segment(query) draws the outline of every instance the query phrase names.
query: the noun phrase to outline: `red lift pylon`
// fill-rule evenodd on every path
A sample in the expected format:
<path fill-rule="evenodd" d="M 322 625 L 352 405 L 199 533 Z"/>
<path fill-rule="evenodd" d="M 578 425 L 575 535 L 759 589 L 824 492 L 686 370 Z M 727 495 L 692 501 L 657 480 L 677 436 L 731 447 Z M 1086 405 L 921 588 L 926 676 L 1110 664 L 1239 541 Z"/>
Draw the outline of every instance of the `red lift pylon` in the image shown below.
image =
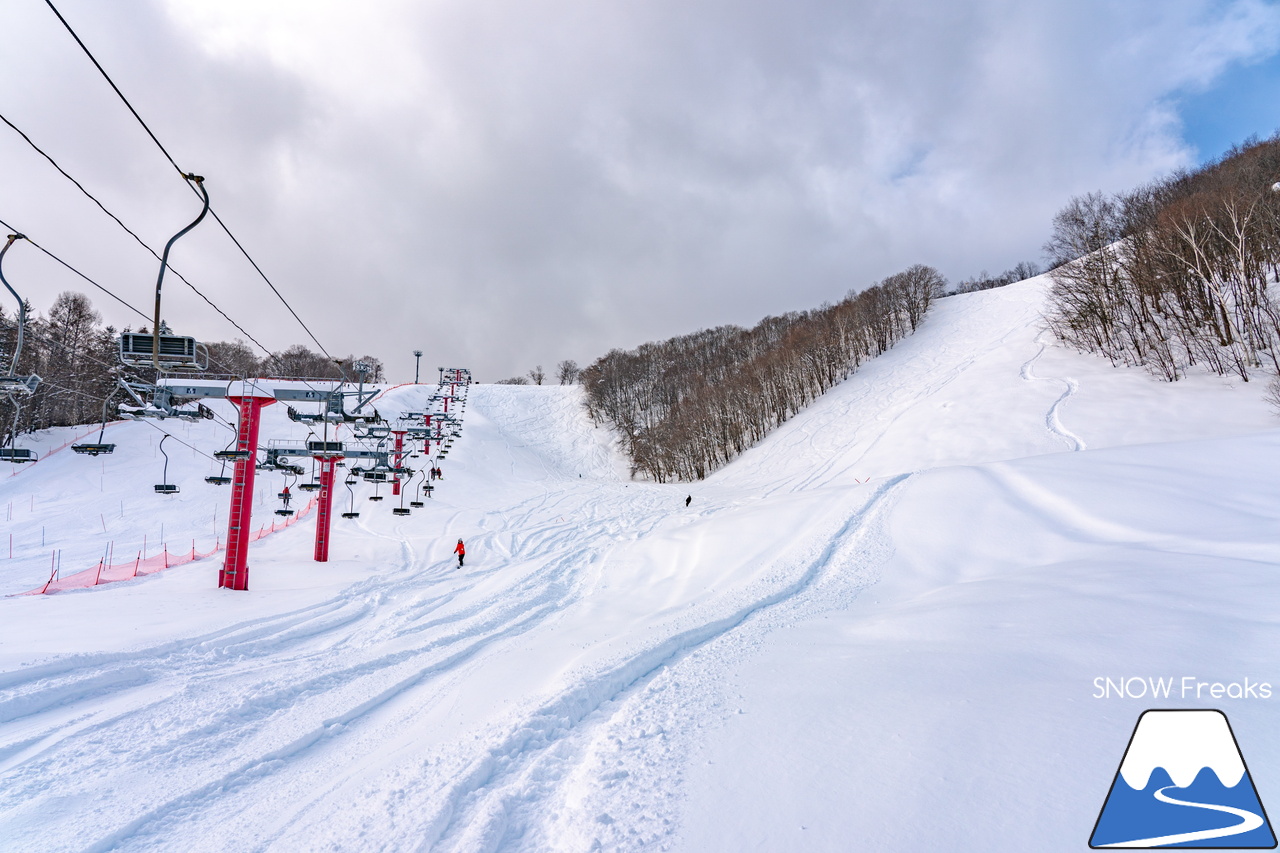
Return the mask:
<path fill-rule="evenodd" d="M 240 413 L 235 459 L 226 553 L 223 567 L 219 576 L 219 587 L 240 590 L 248 590 L 247 552 L 251 521 L 253 489 L 255 470 L 254 458 L 257 451 L 261 409 L 277 401 L 273 396 L 227 396 L 227 399 L 236 404 Z"/>
<path fill-rule="evenodd" d="M 319 480 L 321 485 L 318 502 L 317 522 L 314 555 L 314 562 L 328 562 L 333 493 L 336 463 L 344 456 L 340 453 L 324 453 L 314 455 L 320 464 Z"/>
<path fill-rule="evenodd" d="M 395 438 L 394 445 L 394 466 L 397 470 L 402 468 L 404 459 L 404 439 L 408 430 L 391 430 Z M 393 496 L 399 496 L 401 492 L 401 482 L 400 475 L 396 474 L 393 479 Z"/>

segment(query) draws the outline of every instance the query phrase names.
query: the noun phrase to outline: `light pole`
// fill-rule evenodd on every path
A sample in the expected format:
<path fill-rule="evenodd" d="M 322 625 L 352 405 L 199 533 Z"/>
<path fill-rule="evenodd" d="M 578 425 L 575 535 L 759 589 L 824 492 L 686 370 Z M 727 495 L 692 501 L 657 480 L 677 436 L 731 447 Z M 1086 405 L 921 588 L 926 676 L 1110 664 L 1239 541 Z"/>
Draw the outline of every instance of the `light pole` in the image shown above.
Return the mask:
<path fill-rule="evenodd" d="M 413 353 L 415 357 L 415 380 L 414 385 L 419 384 L 419 372 L 420 360 L 423 354 L 421 350 L 414 350 Z"/>

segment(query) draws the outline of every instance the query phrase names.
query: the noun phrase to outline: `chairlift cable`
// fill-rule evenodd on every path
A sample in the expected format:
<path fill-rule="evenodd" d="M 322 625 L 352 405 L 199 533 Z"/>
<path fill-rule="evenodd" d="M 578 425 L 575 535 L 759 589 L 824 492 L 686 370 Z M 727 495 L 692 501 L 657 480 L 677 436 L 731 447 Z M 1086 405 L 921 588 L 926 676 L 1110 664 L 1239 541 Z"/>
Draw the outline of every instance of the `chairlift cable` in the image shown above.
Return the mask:
<path fill-rule="evenodd" d="M 181 168 L 90 51 L 74 30 L 50 0 L 45 0 L 46 3 L 100 73 L 171 164 L 185 180 L 188 173 Z M 333 357 L 304 323 L 296 312 L 218 215 L 216 211 L 212 211 L 214 218 L 236 246 L 320 349 L 322 353 L 333 362 Z"/>
<path fill-rule="evenodd" d="M 213 462 L 219 462 L 216 458 L 210 455 L 161 428 L 150 420 L 143 420 L 140 422 L 144 423 L 165 435 L 172 438 L 179 443 Z"/>
<path fill-rule="evenodd" d="M 28 337 L 61 350 L 69 356 L 74 356 L 88 360 L 108 369 L 114 369 L 117 365 L 105 361 L 85 352 L 74 353 L 66 344 L 36 332 L 28 332 Z M 42 381 L 42 384 L 48 385 L 63 392 L 87 397 L 101 403 L 102 398 L 88 392 L 66 388 L 52 382 Z M 237 428 L 214 410 L 214 418 L 221 421 L 224 426 L 234 432 Z M 0 329 L 12 329 L 16 327 L 4 320 L 0 320 Z"/>
<path fill-rule="evenodd" d="M 43 380 L 42 384 L 62 392 L 82 396 L 97 402 L 102 402 L 102 398 L 94 394 L 84 391 L 64 387 L 54 382 Z M 71 348 L 61 342 L 36 332 L 28 332 L 28 336 L 34 340 L 56 347 L 68 355 L 73 355 Z M 234 434 L 238 431 L 238 427 L 217 411 L 210 408 L 215 420 Z M 87 353 L 80 352 L 77 356 L 109 369 L 113 369 L 117 366 Z M 13 329 L 17 327 L 0 318 L 0 329 Z M 309 384 L 305 383 L 314 390 L 318 390 Z"/>
<path fill-rule="evenodd" d="M 181 175 L 187 174 L 178 165 L 153 132 L 96 59 L 70 25 L 50 0 L 46 0 L 46 3 L 121 100 L 168 160 Z"/>
<path fill-rule="evenodd" d="M 0 120 L 20 135 L 33 149 L 47 160 L 56 170 L 70 181 L 90 200 L 157 260 L 161 260 L 161 256 L 135 232 L 91 193 L 75 178 L 64 169 L 46 152 L 41 148 L 26 134 L 1 113 Z M 242 334 L 270 356 L 271 352 L 177 270 L 169 266 L 169 271 L 177 277 Z"/>
<path fill-rule="evenodd" d="M 24 233 L 23 238 L 28 243 L 38 249 L 47 256 L 108 295 L 139 315 L 145 320 L 149 320 L 146 314 L 92 279 L 33 240 Z M 37 340 L 57 346 L 70 354 L 70 349 L 60 342 L 28 330 L 27 335 Z M 79 357 L 86 358 L 104 367 L 115 368 L 115 364 L 109 364 L 91 355 L 79 353 Z M 14 232 L 19 231 L 0 218 L 0 224 Z M 233 371 L 227 370 L 232 375 L 240 375 Z M 217 365 L 225 369 L 225 365 Z M 1 326 L 4 321 L 0 321 Z"/>
<path fill-rule="evenodd" d="M 162 261 L 162 270 L 166 268 L 194 292 L 239 332 L 260 349 L 266 356 L 268 360 L 275 360 L 276 354 L 262 343 L 215 303 L 179 271 L 167 264 L 163 264 L 163 258 L 148 244 L 144 241 L 117 216 L 108 209 L 78 181 L 63 168 L 20 129 L 0 113 L 0 119 L 22 137 L 33 149 L 47 160 L 61 174 L 69 180 L 88 198 L 123 229 L 156 259 Z M 28 236 L 27 241 L 54 260 L 144 318 L 148 319 L 144 313 L 33 241 Z M 214 363 L 226 373 L 239 376 L 242 380 L 247 378 L 215 361 Z M 319 342 L 294 314 L 319 347 Z M 302 379 L 311 389 L 316 390 L 312 384 Z M 0 223 L 13 230 L 17 230 L 0 220 Z M 214 211 L 215 219 L 219 218 Z"/>
<path fill-rule="evenodd" d="M 146 314 L 92 279 L 33 240 L 30 236 L 26 236 L 27 242 L 61 265 L 131 310 L 145 320 L 149 319 Z M 0 218 L 0 224 L 11 231 L 17 232 L 21 231 Z"/>

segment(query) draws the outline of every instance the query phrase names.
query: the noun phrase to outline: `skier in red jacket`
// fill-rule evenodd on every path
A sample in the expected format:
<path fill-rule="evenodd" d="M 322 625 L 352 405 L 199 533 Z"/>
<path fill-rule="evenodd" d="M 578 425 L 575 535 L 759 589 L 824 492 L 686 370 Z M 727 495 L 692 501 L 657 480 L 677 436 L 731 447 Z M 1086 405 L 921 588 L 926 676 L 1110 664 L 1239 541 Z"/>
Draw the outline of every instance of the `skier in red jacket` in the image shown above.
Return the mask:
<path fill-rule="evenodd" d="M 460 537 L 454 550 L 454 551 L 458 556 L 458 567 L 462 568 L 465 555 L 465 546 L 463 541 Z"/>

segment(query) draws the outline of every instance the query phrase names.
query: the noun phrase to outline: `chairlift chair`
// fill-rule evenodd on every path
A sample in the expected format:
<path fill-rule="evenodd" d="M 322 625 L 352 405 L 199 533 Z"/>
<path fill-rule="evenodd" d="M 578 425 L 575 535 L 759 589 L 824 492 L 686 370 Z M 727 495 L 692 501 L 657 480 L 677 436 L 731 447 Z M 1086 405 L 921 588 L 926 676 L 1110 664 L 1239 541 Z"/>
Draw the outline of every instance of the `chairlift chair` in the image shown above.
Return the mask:
<path fill-rule="evenodd" d="M 289 503 L 292 497 L 289 491 L 290 482 L 288 473 L 286 476 L 286 482 L 282 491 L 278 493 L 278 498 L 283 501 L 283 506 L 275 510 L 275 514 L 279 516 L 291 516 L 295 514 L 294 510 L 289 508 Z"/>
<path fill-rule="evenodd" d="M 34 393 L 40 382 L 40 377 L 35 375 L 19 376 L 15 373 L 20 358 L 26 321 L 26 303 L 6 280 L 0 269 L 0 281 L 19 303 L 16 344 L 8 372 L 0 377 L 0 393 L 4 393 L 14 405 L 14 420 L 10 435 L 10 447 L 0 449 L 0 461 L 7 461 L 13 463 L 24 463 L 37 461 L 34 452 L 27 448 L 21 448 L 14 446 L 18 429 L 20 409 L 19 396 L 28 396 Z M 0 265 L 4 255 L 16 240 L 25 238 L 19 234 L 11 234 L 0 253 Z"/>
<path fill-rule="evenodd" d="M 204 478 L 206 483 L 213 485 L 228 485 L 232 483 L 232 478 L 225 475 L 227 462 L 232 460 L 239 461 L 239 451 L 230 451 L 230 443 L 226 449 L 214 452 L 214 458 L 221 461 L 221 467 L 220 474 L 208 476 Z M 244 452 L 244 458 L 248 457 L 247 452 Z M 231 443 L 235 443 L 236 439 L 233 438 Z"/>
<path fill-rule="evenodd" d="M 13 399 L 15 394 L 30 395 L 34 393 L 40 382 L 40 377 L 36 375 L 20 376 L 16 374 L 22 349 L 27 313 L 27 304 L 3 276 L 2 266 L 3 258 L 16 240 L 25 239 L 24 235 L 15 233 L 9 235 L 6 243 L 0 251 L 0 281 L 18 302 L 17 325 L 17 334 L 14 352 L 7 373 L 0 376 L 0 391 Z"/>
<path fill-rule="evenodd" d="M 99 455 L 109 455 L 113 453 L 116 446 L 114 443 L 89 443 L 85 444 L 72 445 L 72 449 L 74 453 L 95 457 Z"/>
<path fill-rule="evenodd" d="M 10 433 L 10 447 L 0 448 L 0 461 L 5 461 L 13 463 L 24 463 L 38 461 L 33 451 L 28 448 L 20 448 L 13 445 L 17 435 L 20 413 L 20 406 L 17 400 L 10 393 L 9 398 L 14 405 L 14 418 Z"/>
<path fill-rule="evenodd" d="M 122 333 L 119 342 L 119 358 L 123 364 L 135 366 L 151 365 L 159 372 L 167 370 L 207 370 L 209 362 L 207 349 L 190 337 L 174 335 L 167 330 L 161 316 L 161 300 L 162 284 L 172 246 L 180 238 L 201 222 L 209 211 L 209 195 L 203 183 L 204 177 L 185 173 L 184 178 L 195 186 L 203 200 L 202 210 L 196 219 L 168 240 L 163 252 L 156 284 L 152 333 Z"/>
<path fill-rule="evenodd" d="M 163 449 L 163 444 L 171 436 L 166 433 L 159 443 L 159 449 L 161 453 L 165 458 L 164 468 L 162 478 L 165 481 L 161 484 L 156 484 L 154 487 L 155 492 L 159 494 L 170 495 L 179 493 L 180 490 L 178 485 L 168 483 L 167 472 L 169 458 L 167 454 Z"/>
<path fill-rule="evenodd" d="M 313 457 L 311 461 L 311 480 L 307 482 L 298 484 L 298 490 L 306 492 L 313 492 L 321 490 L 321 484 L 317 478 L 315 459 Z M 309 440 L 308 444 L 312 444 Z"/>
<path fill-rule="evenodd" d="M 352 476 L 348 476 L 344 481 L 344 483 L 348 489 L 350 496 L 350 511 L 341 514 L 344 519 L 352 519 L 360 517 L 360 513 L 354 509 L 354 492 L 352 487 L 357 481 L 356 477 Z"/>
<path fill-rule="evenodd" d="M 102 426 L 96 443 L 86 443 L 72 445 L 72 449 L 75 453 L 95 457 L 99 455 L 108 455 L 114 452 L 116 445 L 112 443 L 103 443 L 102 440 L 104 436 L 107 419 L 107 411 L 109 404 L 119 390 L 117 386 L 104 400 L 102 410 Z"/>

